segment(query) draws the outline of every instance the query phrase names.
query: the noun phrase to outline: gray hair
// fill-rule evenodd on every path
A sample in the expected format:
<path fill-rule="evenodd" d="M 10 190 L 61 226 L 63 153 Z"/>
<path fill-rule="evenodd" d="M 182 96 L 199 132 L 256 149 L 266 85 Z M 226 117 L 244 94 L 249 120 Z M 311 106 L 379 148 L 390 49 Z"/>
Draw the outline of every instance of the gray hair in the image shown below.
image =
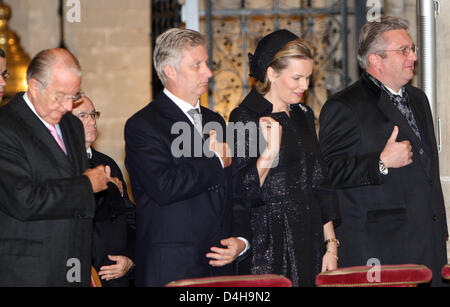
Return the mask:
<path fill-rule="evenodd" d="M 388 42 L 383 38 L 383 34 L 388 31 L 395 30 L 408 30 L 409 26 L 408 21 L 402 18 L 398 17 L 386 16 L 387 17 L 382 17 L 380 21 L 374 21 L 366 23 L 362 28 L 360 32 L 359 39 L 359 46 L 357 54 L 357 59 L 360 66 L 364 69 L 368 68 L 369 62 L 369 55 L 385 49 Z M 379 53 L 383 58 L 387 55 L 383 52 Z"/>
<path fill-rule="evenodd" d="M 180 63 L 183 55 L 183 51 L 188 48 L 196 47 L 201 45 L 206 46 L 206 39 L 202 34 L 196 31 L 187 29 L 172 28 L 159 35 L 156 41 L 153 58 L 155 69 L 163 85 L 166 86 L 167 79 L 164 73 L 164 66 L 169 65 L 179 70 Z"/>
<path fill-rule="evenodd" d="M 41 83 L 44 88 L 50 84 L 51 80 L 51 71 L 55 64 L 59 63 L 64 65 L 65 67 L 70 68 L 76 69 L 81 77 L 81 66 L 78 60 L 72 53 L 65 49 L 59 48 L 51 49 L 44 50 L 38 53 L 32 60 L 27 70 L 27 81 L 29 82 L 32 78 L 37 80 Z"/>

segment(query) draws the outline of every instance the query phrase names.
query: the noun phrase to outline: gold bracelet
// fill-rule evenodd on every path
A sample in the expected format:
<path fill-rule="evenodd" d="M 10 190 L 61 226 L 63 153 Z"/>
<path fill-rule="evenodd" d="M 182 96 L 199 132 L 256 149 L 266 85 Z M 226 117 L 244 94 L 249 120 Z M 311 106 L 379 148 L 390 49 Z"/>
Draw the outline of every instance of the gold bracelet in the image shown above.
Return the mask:
<path fill-rule="evenodd" d="M 326 245 L 331 242 L 333 242 L 337 244 L 337 247 L 341 246 L 340 245 L 340 243 L 338 239 L 336 238 L 330 238 L 326 240 L 325 243 Z"/>
<path fill-rule="evenodd" d="M 335 260 L 339 260 L 338 256 L 330 250 L 326 250 L 326 253 L 328 253 L 332 255 L 337 259 Z"/>

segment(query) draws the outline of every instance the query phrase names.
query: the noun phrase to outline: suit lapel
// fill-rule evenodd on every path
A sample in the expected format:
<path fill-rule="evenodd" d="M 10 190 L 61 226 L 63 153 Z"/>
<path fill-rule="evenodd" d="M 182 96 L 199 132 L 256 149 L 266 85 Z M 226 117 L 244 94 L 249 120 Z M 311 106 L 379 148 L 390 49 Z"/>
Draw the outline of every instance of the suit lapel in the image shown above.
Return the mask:
<path fill-rule="evenodd" d="M 152 102 L 153 106 L 154 106 L 159 114 L 164 117 L 173 124 L 177 122 L 185 122 L 189 124 L 191 131 L 191 144 L 195 144 L 194 138 L 198 133 L 191 121 L 188 119 L 186 114 L 172 101 L 162 92 L 157 99 Z M 225 203 L 226 198 L 225 193 L 225 189 L 228 187 L 221 187 L 217 194 L 221 201 L 219 202 L 212 202 L 215 211 L 218 216 L 222 217 L 224 214 L 225 207 L 221 204 Z M 215 120 L 209 116 L 209 112 L 202 108 L 202 123 L 204 128 L 208 123 Z M 203 148 L 209 148 L 208 146 L 204 146 L 205 139 L 202 139 L 201 157 L 204 157 L 203 152 Z M 211 156 L 216 159 L 220 159 L 218 157 L 211 153 L 207 156 Z M 194 150 L 192 145 L 192 157 L 196 157 Z M 217 193 L 211 191 L 208 193 Z M 207 133 L 209 134 L 209 130 Z"/>
<path fill-rule="evenodd" d="M 82 159 L 79 157 L 86 157 L 86 151 L 75 143 L 77 139 L 69 136 L 73 136 L 77 135 L 77 133 L 69 123 L 68 116 L 72 116 L 68 114 L 61 119 L 60 124 L 60 128 L 63 135 L 64 141 L 66 148 L 67 152 L 67 156 L 65 155 L 66 160 L 68 161 L 72 170 L 76 173 L 83 173 L 85 169 L 82 164 Z"/>
<path fill-rule="evenodd" d="M 427 113 L 424 107 L 424 103 L 429 103 L 427 102 L 421 101 L 421 99 L 412 93 L 411 93 L 407 86 L 407 90 L 409 98 L 409 102 L 411 106 L 415 119 L 421 133 L 421 136 L 426 148 L 431 154 L 433 151 L 433 144 L 435 143 L 434 134 L 434 130 L 430 130 L 430 126 L 432 128 L 434 127 L 431 125 L 427 125 L 427 119 L 426 115 Z"/>
<path fill-rule="evenodd" d="M 40 149 L 48 152 L 48 156 L 52 157 L 57 164 L 61 167 L 61 169 L 66 171 L 68 175 L 72 175 L 74 170 L 68 158 L 62 150 L 47 128 L 28 106 L 24 100 L 22 94 L 11 106 L 20 121 L 22 126 L 29 130 L 29 134 L 33 137 L 34 141 L 42 145 Z M 63 133 L 64 142 L 67 143 L 67 140 L 71 140 Z M 66 149 L 69 151 L 72 149 Z"/>

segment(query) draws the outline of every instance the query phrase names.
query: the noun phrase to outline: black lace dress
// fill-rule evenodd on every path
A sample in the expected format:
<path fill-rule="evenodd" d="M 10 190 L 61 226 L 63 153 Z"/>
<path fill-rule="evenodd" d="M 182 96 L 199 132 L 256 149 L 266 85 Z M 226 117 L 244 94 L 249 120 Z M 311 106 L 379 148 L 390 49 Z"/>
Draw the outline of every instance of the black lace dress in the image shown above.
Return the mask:
<path fill-rule="evenodd" d="M 234 179 L 234 197 L 250 211 L 252 235 L 251 243 L 251 255 L 248 262 L 251 274 L 281 274 L 292 280 L 294 286 L 314 286 L 315 277 L 321 271 L 322 259 L 325 249 L 323 231 L 323 225 L 338 218 L 338 210 L 334 193 L 329 184 L 316 135 L 312 109 L 297 104 L 291 108 L 290 117 L 285 112 L 272 114 L 272 104 L 254 89 L 231 114 L 230 123 L 235 127 L 233 169 Z M 259 118 L 263 116 L 270 116 L 280 123 L 283 129 L 278 165 L 270 170 L 261 188 L 256 163 L 260 153 L 253 154 L 252 147 L 262 145 L 260 152 L 265 149 L 265 141 L 258 128 Z"/>

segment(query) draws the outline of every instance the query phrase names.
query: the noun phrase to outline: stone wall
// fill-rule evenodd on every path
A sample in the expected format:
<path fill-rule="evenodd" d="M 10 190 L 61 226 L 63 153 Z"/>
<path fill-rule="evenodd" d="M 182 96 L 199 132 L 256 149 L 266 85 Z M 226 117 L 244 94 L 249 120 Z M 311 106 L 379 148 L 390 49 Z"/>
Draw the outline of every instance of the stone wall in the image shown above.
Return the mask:
<path fill-rule="evenodd" d="M 98 121 L 99 137 L 95 145 L 98 150 L 106 153 L 114 159 L 125 173 L 124 160 L 124 145 L 123 128 L 127 119 L 151 100 L 151 90 L 150 1 L 146 0 L 80 0 L 80 22 L 69 22 L 65 17 L 65 41 L 68 49 L 74 53 L 80 61 L 83 69 L 83 78 L 82 89 L 93 101 L 97 109 L 101 111 L 101 117 Z M 13 16 L 9 24 L 11 28 L 21 37 L 22 45 L 28 54 L 32 57 L 41 50 L 59 46 L 60 39 L 58 9 L 60 1 L 54 0 L 7 0 L 4 2 L 11 6 Z M 64 17 L 72 7 L 66 7 Z M 71 2 L 65 1 L 66 6 Z"/>

